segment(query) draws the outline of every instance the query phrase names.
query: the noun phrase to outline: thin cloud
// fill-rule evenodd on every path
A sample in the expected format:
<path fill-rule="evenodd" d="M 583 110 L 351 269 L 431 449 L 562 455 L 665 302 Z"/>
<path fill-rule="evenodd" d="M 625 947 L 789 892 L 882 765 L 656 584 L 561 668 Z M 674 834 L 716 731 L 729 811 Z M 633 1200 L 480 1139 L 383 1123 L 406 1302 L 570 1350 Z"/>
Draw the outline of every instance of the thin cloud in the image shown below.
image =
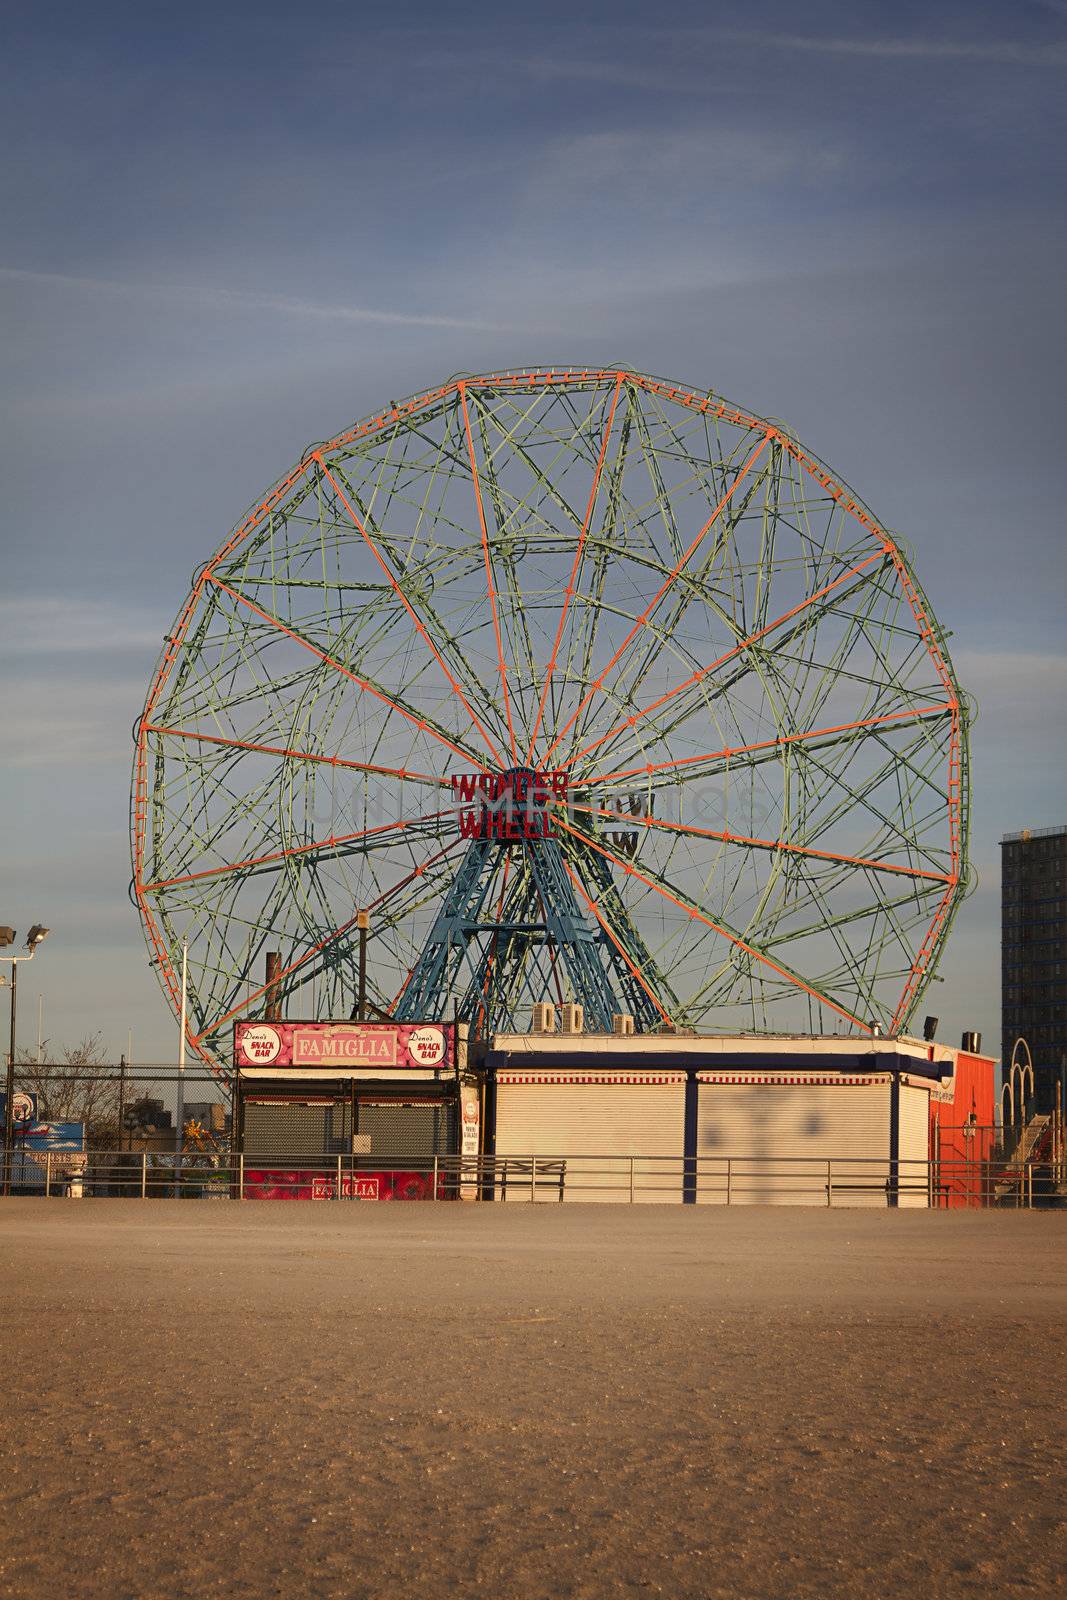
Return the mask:
<path fill-rule="evenodd" d="M 126 650 L 161 645 L 169 615 L 161 615 L 158 625 L 152 627 L 145 618 L 131 615 L 128 609 L 108 602 L 27 595 L 0 600 L 0 656 L 18 661 L 35 654 L 50 657 L 75 653 L 98 653 L 114 655 Z"/>
<path fill-rule="evenodd" d="M 1067 65 L 1067 41 L 1057 41 L 1044 45 L 1026 45 L 1011 41 L 945 40 L 925 38 L 903 39 L 881 38 L 849 38 L 785 34 L 745 34 L 731 34 L 732 41 L 780 50 L 890 59 L 961 59 L 994 63 L 1063 68 Z"/>
<path fill-rule="evenodd" d="M 123 296 L 144 297 L 200 306 L 211 311 L 268 311 L 282 315 L 339 322 L 479 331 L 508 331 L 498 324 L 435 313 L 402 312 L 339 304 L 328 304 L 280 295 L 202 285 L 158 284 L 99 278 L 0 266 L 0 278 L 13 282 Z"/>
<path fill-rule="evenodd" d="M 1015 724 L 1029 710 L 1043 717 L 1053 704 L 1062 704 L 1067 692 L 1067 655 L 1050 652 L 986 651 L 965 647 L 953 649 L 952 654 L 962 685 L 979 699 L 980 706 L 1008 714 Z"/>

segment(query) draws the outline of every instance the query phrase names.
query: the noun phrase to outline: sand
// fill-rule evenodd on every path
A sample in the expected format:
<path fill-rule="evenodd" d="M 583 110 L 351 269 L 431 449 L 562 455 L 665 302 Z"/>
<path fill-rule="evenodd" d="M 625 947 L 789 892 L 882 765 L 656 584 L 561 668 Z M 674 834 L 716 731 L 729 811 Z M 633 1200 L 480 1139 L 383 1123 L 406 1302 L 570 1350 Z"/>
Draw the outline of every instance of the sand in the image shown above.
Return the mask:
<path fill-rule="evenodd" d="M 153 1600 L 199 1597 L 543 1596 L 864 1597 L 1067 1595 L 1067 1501 L 1064 1490 L 1067 1215 L 599 1207 L 37 1201 L 0 1201 L 1 1344 L 5 1368 L 1 1437 L 0 1595 Z"/>

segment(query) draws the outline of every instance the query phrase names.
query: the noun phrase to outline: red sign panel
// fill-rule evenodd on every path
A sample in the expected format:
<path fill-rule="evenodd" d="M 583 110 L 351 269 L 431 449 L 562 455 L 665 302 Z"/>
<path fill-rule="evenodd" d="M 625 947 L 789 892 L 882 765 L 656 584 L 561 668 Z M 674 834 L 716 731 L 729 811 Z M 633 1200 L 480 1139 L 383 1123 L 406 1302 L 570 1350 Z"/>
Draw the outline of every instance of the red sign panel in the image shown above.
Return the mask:
<path fill-rule="evenodd" d="M 278 1169 L 246 1169 L 244 1177 L 244 1199 L 333 1200 L 337 1198 L 336 1174 L 309 1170 Z M 427 1200 L 433 1198 L 433 1174 L 406 1171 L 390 1171 L 374 1173 L 341 1173 L 341 1198 L 378 1201 Z M 438 1175 L 437 1197 L 444 1196 L 444 1178 Z"/>
<path fill-rule="evenodd" d="M 235 1027 L 234 1058 L 236 1067 L 281 1066 L 310 1070 L 348 1066 L 375 1070 L 450 1069 L 455 1065 L 453 1024 L 413 1024 L 337 1022 L 238 1022 Z"/>

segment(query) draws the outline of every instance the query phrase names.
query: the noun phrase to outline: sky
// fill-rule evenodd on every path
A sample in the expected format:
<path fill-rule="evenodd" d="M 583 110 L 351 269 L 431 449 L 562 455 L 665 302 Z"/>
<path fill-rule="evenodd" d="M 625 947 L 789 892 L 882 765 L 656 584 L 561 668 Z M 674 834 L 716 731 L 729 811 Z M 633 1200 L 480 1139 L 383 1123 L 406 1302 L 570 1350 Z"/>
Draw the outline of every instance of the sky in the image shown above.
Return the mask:
<path fill-rule="evenodd" d="M 20 981 L 19 1046 L 34 1047 L 40 994 L 46 1037 L 57 1047 L 91 1034 L 142 1061 L 171 1061 L 177 1044 L 127 892 L 130 737 L 158 651 L 198 569 L 254 498 L 317 441 L 390 401 L 464 371 L 552 363 L 624 364 L 705 389 L 787 423 L 906 541 L 979 716 L 973 734 L 973 855 L 977 876 L 926 1004 L 948 1042 L 973 1027 L 999 1052 L 999 839 L 1005 831 L 1067 823 L 1067 652 L 1061 488 L 1067 3 L 832 3 L 505 5 L 123 5 L 6 5 L 0 112 L 0 305 L 3 511 L 0 592 L 0 922 L 54 931 Z"/>

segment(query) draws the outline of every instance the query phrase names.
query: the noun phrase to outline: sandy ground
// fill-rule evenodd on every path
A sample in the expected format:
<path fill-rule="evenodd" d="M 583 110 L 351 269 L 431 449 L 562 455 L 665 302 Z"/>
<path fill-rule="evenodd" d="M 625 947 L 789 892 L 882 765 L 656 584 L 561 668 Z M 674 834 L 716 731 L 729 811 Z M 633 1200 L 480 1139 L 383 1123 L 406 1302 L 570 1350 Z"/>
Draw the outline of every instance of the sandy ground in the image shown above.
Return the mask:
<path fill-rule="evenodd" d="M 0 1440 L 0 1595 L 160 1599 L 218 1594 L 241 1597 L 536 1596 L 865 1597 L 1067 1595 L 1067 1502 L 1064 1492 L 1067 1215 L 491 1206 L 0 1201 L 0 1341 L 5 1369 Z"/>

